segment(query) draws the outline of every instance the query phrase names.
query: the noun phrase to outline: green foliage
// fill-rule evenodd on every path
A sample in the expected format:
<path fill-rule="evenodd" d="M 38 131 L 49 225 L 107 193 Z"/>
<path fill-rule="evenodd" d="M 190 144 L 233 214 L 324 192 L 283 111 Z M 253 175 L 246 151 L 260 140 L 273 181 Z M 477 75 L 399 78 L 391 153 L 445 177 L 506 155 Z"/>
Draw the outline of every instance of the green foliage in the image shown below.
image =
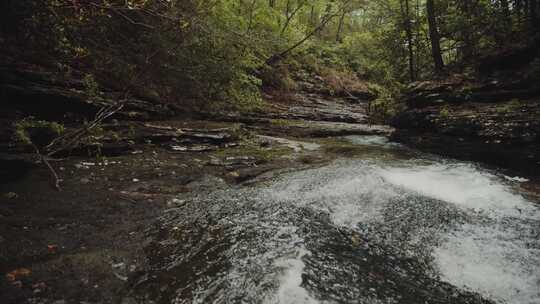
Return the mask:
<path fill-rule="evenodd" d="M 292 120 L 282 119 L 274 119 L 270 120 L 270 123 L 276 126 L 287 127 L 287 126 L 296 125 L 294 124 L 298 122 L 296 122 Z"/>
<path fill-rule="evenodd" d="M 536 81 L 540 81 L 540 57 L 538 58 L 537 58 L 532 62 L 531 63 L 528 70 L 528 76 L 531 80 Z"/>
<path fill-rule="evenodd" d="M 472 87 L 469 85 L 466 84 L 459 88 L 458 92 L 456 92 L 458 96 L 460 96 L 463 100 L 468 101 L 470 101 L 473 97 L 473 87 Z"/>
<path fill-rule="evenodd" d="M 281 64 L 276 66 L 271 66 L 265 65 L 262 69 L 261 75 L 262 83 L 265 87 L 271 87 L 277 90 L 285 92 L 289 92 L 295 90 L 297 87 L 295 82 L 292 78 L 288 66 L 289 65 Z"/>
<path fill-rule="evenodd" d="M 377 97 L 374 101 L 370 102 L 368 109 L 369 113 L 370 121 L 376 123 L 386 123 L 402 110 L 404 109 L 404 105 L 398 102 L 398 97 L 402 89 L 399 84 L 400 83 L 395 83 L 391 86 L 383 86 L 373 83 L 368 83 L 369 90 L 376 93 Z"/>
<path fill-rule="evenodd" d="M 512 113 L 516 111 L 520 108 L 522 107 L 522 102 L 518 99 L 513 99 L 508 102 L 502 103 L 496 107 L 496 111 L 501 114 L 507 114 Z"/>
<path fill-rule="evenodd" d="M 244 73 L 240 73 L 235 81 L 232 82 L 226 96 L 221 100 L 232 101 L 232 103 L 228 103 L 222 104 L 225 109 L 230 109 L 245 112 L 252 112 L 262 108 L 263 106 L 263 102 L 260 93 L 260 89 L 262 82 L 258 77 Z"/>
<path fill-rule="evenodd" d="M 415 79 L 431 78 L 434 69 L 431 57 L 431 45 L 424 1 L 378 0 L 371 1 L 353 0 L 278 0 L 274 1 L 260 0 L 247 1 L 229 0 L 216 1 L 198 0 L 126 0 L 98 1 L 47 0 L 42 1 L 6 1 L 0 5 L 0 40 L 21 57 L 52 62 L 67 74 L 76 71 L 84 74 L 83 84 L 90 96 L 97 96 L 100 87 L 110 86 L 141 96 L 149 96 L 163 102 L 179 102 L 197 109 L 208 109 L 217 106 L 228 109 L 253 110 L 261 106 L 260 88 L 267 86 L 286 92 L 296 89 L 292 75 L 299 70 L 326 77 L 334 91 L 343 90 L 344 82 L 357 83 L 356 79 L 374 82 L 388 88 L 410 81 L 409 68 L 410 60 Z M 524 8 L 511 6 L 504 8 L 501 1 L 475 1 L 449 0 L 435 2 L 436 19 L 441 38 L 442 56 L 447 66 L 465 70 L 476 57 L 501 48 L 504 43 L 519 41 L 530 30 L 523 20 Z M 287 56 L 278 64 L 268 68 L 266 60 L 285 51 Z M 385 108 L 394 92 L 382 94 L 377 104 Z"/>
<path fill-rule="evenodd" d="M 83 84 L 85 88 L 86 92 L 89 96 L 94 97 L 98 96 L 100 91 L 99 89 L 99 85 L 92 74 L 88 74 L 84 76 L 83 80 Z"/>
<path fill-rule="evenodd" d="M 441 119 L 446 119 L 450 118 L 451 112 L 450 107 L 448 105 L 444 105 L 441 109 L 439 113 L 439 115 Z"/>
<path fill-rule="evenodd" d="M 64 126 L 56 122 L 53 122 L 41 120 L 37 120 L 32 117 L 28 117 L 14 123 L 14 138 L 16 141 L 26 145 L 36 144 L 36 141 L 40 140 L 44 140 L 44 138 L 36 138 L 36 136 L 43 135 L 48 135 L 51 140 L 61 135 L 65 130 Z"/>
<path fill-rule="evenodd" d="M 213 155 L 219 158 L 225 159 L 228 157 L 237 157 L 250 156 L 255 158 L 258 163 L 266 163 L 284 157 L 282 156 L 290 155 L 292 150 L 291 148 L 282 146 L 278 146 L 266 148 L 261 146 L 258 142 L 251 140 L 246 140 L 243 144 L 236 147 L 217 150 Z"/>

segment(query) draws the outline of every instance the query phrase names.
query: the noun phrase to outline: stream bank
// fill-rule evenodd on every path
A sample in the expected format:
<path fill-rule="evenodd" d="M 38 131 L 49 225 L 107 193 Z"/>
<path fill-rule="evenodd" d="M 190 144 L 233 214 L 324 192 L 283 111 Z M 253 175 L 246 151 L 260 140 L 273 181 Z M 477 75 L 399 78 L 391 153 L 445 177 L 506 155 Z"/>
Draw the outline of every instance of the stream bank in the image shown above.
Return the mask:
<path fill-rule="evenodd" d="M 100 125 L 89 138 L 72 148 L 57 154 L 50 162 L 60 178 L 62 191 L 56 191 L 52 185 L 50 172 L 28 147 L 13 143 L 11 129 L 14 122 L 29 115 L 39 119 L 61 121 L 67 131 L 78 129 L 85 120 L 91 120 L 100 107 L 112 103 L 119 95 L 112 90 L 106 91 L 97 99 L 88 98 L 82 84 L 76 80 L 63 80 L 45 72 L 10 67 L 2 69 L 2 96 L 10 102 L 4 104 L 0 120 L 2 127 L 1 158 L 0 253 L 0 289 L 5 303 L 129 303 L 135 279 L 148 272 L 152 258 L 149 252 L 156 236 L 147 231 L 159 216 L 183 205 L 186 200 L 177 197 L 211 192 L 224 187 L 253 184 L 272 178 L 277 174 L 325 164 L 345 153 L 356 154 L 363 150 L 331 137 L 350 135 L 387 135 L 394 131 L 391 127 L 370 125 L 366 123 L 365 100 L 326 96 L 313 90 L 309 95 L 299 95 L 290 103 L 273 102 L 262 111 L 249 114 L 209 115 L 198 118 L 188 117 L 172 106 L 156 106 L 137 98 L 127 101 L 125 108 Z"/>
<path fill-rule="evenodd" d="M 195 298 L 201 302 L 306 303 L 417 303 L 418 299 L 428 303 L 534 303 L 540 296 L 534 291 L 538 273 L 537 248 L 539 180 L 498 169 L 423 153 L 388 140 L 405 131 L 367 123 L 367 99 L 328 95 L 316 89 L 284 102 L 274 100 L 264 110 L 247 114 L 215 113 L 193 119 L 170 110 L 155 116 L 138 107 L 137 114 L 121 113 L 103 124 L 91 141 L 85 142 L 50 161 L 63 180 L 61 193 L 52 188 L 50 174 L 29 149 L 3 142 L 2 164 L 6 169 L 0 189 L 0 246 L 0 287 L 6 303 L 191 303 Z M 15 102 L 2 120 L 4 125 L 26 113 Z M 77 111 L 70 115 L 66 128 L 77 128 Z M 479 280 L 473 276 L 477 265 L 485 277 Z"/>
<path fill-rule="evenodd" d="M 536 80 L 522 72 L 513 70 L 497 77 L 487 77 L 483 79 L 475 79 L 457 75 L 441 80 L 419 82 L 410 86 L 404 97 L 407 109 L 396 116 L 390 124 L 399 131 L 393 134 L 393 139 L 424 151 L 461 159 L 478 161 L 499 167 L 507 168 L 528 176 L 537 176 L 540 172 L 540 123 L 538 119 L 540 112 L 540 89 Z"/>

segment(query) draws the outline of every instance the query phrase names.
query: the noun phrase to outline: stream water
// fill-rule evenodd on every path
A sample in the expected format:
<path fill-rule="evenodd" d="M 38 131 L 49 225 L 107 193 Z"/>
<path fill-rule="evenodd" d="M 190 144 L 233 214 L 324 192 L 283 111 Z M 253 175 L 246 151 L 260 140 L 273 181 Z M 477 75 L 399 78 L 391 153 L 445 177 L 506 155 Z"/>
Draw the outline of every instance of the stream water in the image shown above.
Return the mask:
<path fill-rule="evenodd" d="M 440 158 L 410 150 L 389 142 L 383 137 L 353 136 L 346 139 L 367 150 L 364 156 L 340 159 L 324 166 L 283 174 L 267 182 L 232 189 L 228 187 L 189 199 L 185 204 L 166 213 L 156 234 L 160 236 L 155 246 L 155 276 L 162 286 L 159 292 L 175 299 L 175 303 L 386 303 L 493 303 L 526 304 L 540 303 L 540 205 L 520 191 L 521 178 L 509 177 L 476 164 Z"/>

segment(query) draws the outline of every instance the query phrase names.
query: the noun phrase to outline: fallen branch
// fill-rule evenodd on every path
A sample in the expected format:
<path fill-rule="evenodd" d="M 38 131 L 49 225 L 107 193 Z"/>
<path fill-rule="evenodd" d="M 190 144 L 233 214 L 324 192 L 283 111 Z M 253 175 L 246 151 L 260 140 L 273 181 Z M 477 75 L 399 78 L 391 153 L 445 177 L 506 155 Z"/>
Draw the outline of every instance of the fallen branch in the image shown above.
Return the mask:
<path fill-rule="evenodd" d="M 119 111 L 123 108 L 125 102 L 120 102 L 120 103 L 101 108 L 96 115 L 93 121 L 81 128 L 75 130 L 66 134 L 55 139 L 48 145 L 44 148 L 47 152 L 46 156 L 49 157 L 59 152 L 73 147 L 86 135 L 94 128 L 98 126 L 102 121 L 110 117 Z"/>
<path fill-rule="evenodd" d="M 87 134 L 104 120 L 110 117 L 123 108 L 124 102 L 121 103 L 101 108 L 96 115 L 93 121 L 87 125 L 66 134 L 55 139 L 45 147 L 46 154 L 43 154 L 37 146 L 33 145 L 34 149 L 40 160 L 48 169 L 54 180 L 54 186 L 57 191 L 61 191 L 60 183 L 62 180 L 48 160 L 49 157 L 59 152 L 73 147 Z"/>
<path fill-rule="evenodd" d="M 57 191 L 61 191 L 61 189 L 60 184 L 61 180 L 56 172 L 48 160 L 39 150 L 37 146 L 33 145 L 34 149 L 40 160 L 48 169 L 52 176 L 54 180 L 54 186 Z"/>

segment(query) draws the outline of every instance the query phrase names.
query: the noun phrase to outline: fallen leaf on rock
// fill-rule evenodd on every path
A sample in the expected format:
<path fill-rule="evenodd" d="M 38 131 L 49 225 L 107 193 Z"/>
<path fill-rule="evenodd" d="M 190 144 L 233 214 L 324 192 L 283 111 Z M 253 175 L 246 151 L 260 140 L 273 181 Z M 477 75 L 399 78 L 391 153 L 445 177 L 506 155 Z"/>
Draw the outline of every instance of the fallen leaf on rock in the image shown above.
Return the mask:
<path fill-rule="evenodd" d="M 361 243 L 361 238 L 357 235 L 353 234 L 351 237 L 351 241 L 354 246 L 359 246 Z"/>
<path fill-rule="evenodd" d="M 38 283 L 32 284 L 32 288 L 34 293 L 37 294 L 43 292 L 47 287 L 47 286 L 44 282 L 40 282 Z"/>
<path fill-rule="evenodd" d="M 237 178 L 241 175 L 236 171 L 234 171 L 227 174 L 230 176 L 236 178 Z"/>
<path fill-rule="evenodd" d="M 49 244 L 48 246 L 47 244 L 47 249 L 50 254 L 54 254 L 57 253 L 58 249 L 58 245 L 54 244 Z"/>
<path fill-rule="evenodd" d="M 31 270 L 30 270 L 26 268 L 18 268 L 20 269 L 16 269 L 6 274 L 6 276 L 7 280 L 13 282 L 20 279 L 21 278 L 29 276 L 31 274 Z"/>

